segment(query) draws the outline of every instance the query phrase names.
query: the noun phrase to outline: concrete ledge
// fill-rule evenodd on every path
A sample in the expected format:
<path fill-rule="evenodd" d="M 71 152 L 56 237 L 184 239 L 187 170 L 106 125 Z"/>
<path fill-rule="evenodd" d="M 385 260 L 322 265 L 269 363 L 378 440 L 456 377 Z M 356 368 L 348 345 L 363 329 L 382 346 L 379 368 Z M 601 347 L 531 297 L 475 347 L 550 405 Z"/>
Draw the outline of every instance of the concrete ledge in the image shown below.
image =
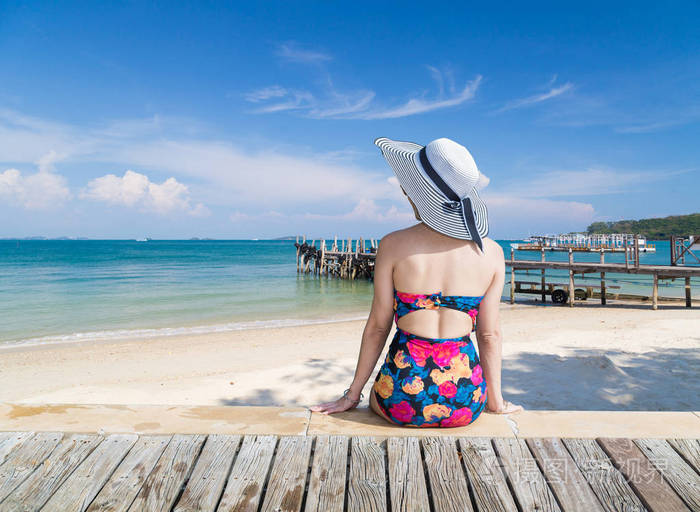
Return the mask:
<path fill-rule="evenodd" d="M 517 437 L 574 437 L 585 438 L 608 437 L 649 438 L 700 438 L 700 418 L 692 412 L 625 411 L 525 411 L 510 415 L 515 427 Z"/>
<path fill-rule="evenodd" d="M 391 425 L 367 408 L 360 408 L 334 415 L 315 414 L 302 407 L 163 406 L 150 405 L 26 404 L 0 403 L 0 431 L 51 431 L 158 434 L 182 433 L 307 435 L 390 436 L 539 437 L 559 437 L 700 438 L 700 416 L 696 412 L 614 411 L 524 411 L 509 415 L 496 415 L 483 413 L 470 426 L 453 428 L 408 428 Z"/>
<path fill-rule="evenodd" d="M 0 431 L 54 431 L 157 434 L 193 434 L 197 433 L 228 434 L 235 433 L 250 434 L 305 435 L 311 411 L 304 408 L 200 406 L 106 405 L 58 404 L 0 404 Z"/>

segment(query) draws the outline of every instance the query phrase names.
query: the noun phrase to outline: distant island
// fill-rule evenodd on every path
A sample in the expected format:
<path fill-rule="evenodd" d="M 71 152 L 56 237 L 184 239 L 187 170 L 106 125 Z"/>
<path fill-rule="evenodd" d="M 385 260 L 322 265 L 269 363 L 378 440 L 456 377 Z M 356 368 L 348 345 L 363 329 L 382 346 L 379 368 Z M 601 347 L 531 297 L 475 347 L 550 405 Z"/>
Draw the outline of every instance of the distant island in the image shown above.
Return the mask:
<path fill-rule="evenodd" d="M 667 239 L 672 235 L 681 235 L 700 234 L 700 213 L 694 213 L 694 214 L 634 220 L 623 220 L 611 222 L 595 222 L 589 225 L 586 232 L 592 234 L 628 233 L 639 234 L 651 240 L 660 240 Z"/>

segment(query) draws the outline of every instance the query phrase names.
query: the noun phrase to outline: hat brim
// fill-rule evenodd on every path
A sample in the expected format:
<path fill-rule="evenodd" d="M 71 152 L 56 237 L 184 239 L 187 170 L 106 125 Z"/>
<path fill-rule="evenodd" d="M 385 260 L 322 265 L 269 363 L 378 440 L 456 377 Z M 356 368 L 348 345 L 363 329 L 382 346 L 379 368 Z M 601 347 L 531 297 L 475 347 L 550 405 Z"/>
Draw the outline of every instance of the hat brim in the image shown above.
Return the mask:
<path fill-rule="evenodd" d="M 416 207 L 423 222 L 433 229 L 441 233 L 454 238 L 468 240 L 474 239 L 465 223 L 460 209 L 447 206 L 445 202 L 449 200 L 433 183 L 428 177 L 420 163 L 419 153 L 423 146 L 410 142 L 395 141 L 385 138 L 378 138 L 374 142 L 381 150 L 384 157 L 395 172 L 400 184 Z M 475 187 L 467 195 L 470 199 L 472 204 L 476 228 L 480 238 L 487 237 L 489 230 L 487 206 L 480 197 Z"/>

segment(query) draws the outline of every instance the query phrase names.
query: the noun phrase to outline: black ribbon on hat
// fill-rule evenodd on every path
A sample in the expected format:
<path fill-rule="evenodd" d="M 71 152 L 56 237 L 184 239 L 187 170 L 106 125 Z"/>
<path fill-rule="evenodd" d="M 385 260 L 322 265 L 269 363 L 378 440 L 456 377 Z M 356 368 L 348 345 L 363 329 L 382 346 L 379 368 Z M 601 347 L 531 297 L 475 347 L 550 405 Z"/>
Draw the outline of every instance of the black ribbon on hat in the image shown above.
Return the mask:
<path fill-rule="evenodd" d="M 428 160 L 425 147 L 423 147 L 419 153 L 420 161 L 427 175 L 433 182 L 450 201 L 444 201 L 444 205 L 450 208 L 455 209 L 461 205 L 461 212 L 465 223 L 473 239 L 477 244 L 483 253 L 483 246 L 482 241 L 477 229 L 471 199 L 468 197 L 460 198 L 456 192 L 442 179 L 432 166 Z"/>

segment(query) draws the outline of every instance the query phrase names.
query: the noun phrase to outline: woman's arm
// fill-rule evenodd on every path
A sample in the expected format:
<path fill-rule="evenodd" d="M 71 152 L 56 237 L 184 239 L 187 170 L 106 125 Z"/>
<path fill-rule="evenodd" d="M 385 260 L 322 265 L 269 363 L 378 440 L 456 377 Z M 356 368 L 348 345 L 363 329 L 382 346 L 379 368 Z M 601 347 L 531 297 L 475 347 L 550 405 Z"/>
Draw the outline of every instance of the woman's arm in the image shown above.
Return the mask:
<path fill-rule="evenodd" d="M 479 357 L 487 387 L 487 398 L 488 410 L 498 411 L 504 408 L 504 402 L 501 389 L 501 374 L 502 340 L 499 317 L 499 309 L 504 286 L 505 272 L 505 262 L 502 248 L 495 242 L 492 247 L 496 262 L 496 271 L 480 305 L 476 329 L 477 340 L 479 349 Z"/>
<path fill-rule="evenodd" d="M 374 278 L 374 296 L 370 313 L 364 329 L 354 378 L 347 395 L 348 399 L 342 397 L 336 401 L 320 404 L 309 408 L 315 412 L 321 412 L 326 414 L 345 411 L 356 406 L 363 388 L 370 377 L 385 345 L 387 337 L 391 330 L 393 315 L 393 258 L 390 248 L 391 243 L 389 234 L 380 241 L 375 261 Z"/>

